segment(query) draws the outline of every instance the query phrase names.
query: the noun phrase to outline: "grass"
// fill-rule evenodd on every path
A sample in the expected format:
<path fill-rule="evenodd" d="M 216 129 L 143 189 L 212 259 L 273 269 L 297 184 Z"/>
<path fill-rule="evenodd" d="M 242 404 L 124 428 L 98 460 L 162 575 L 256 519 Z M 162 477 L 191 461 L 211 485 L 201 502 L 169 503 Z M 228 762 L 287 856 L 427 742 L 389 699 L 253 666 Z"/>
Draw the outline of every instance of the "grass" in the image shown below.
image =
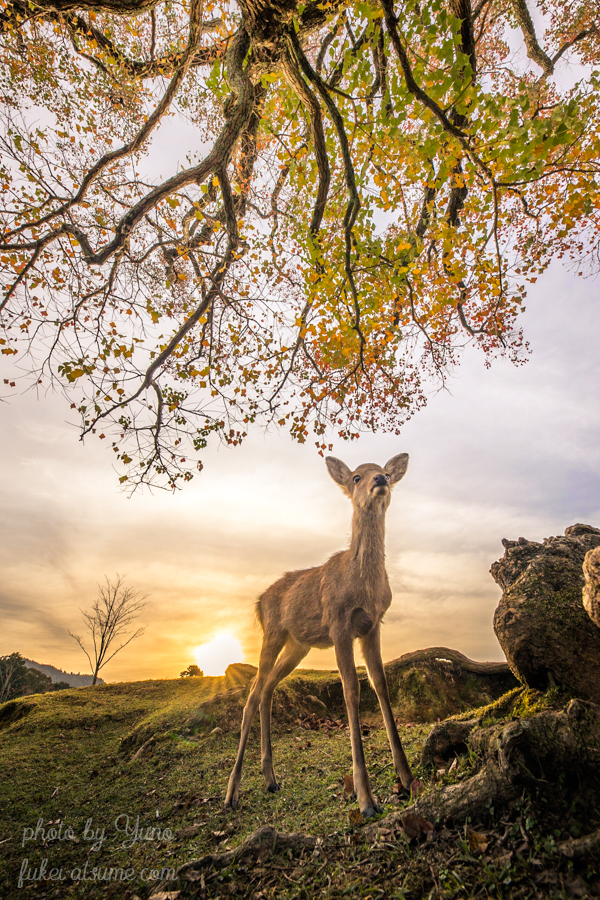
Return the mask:
<path fill-rule="evenodd" d="M 222 814 L 224 792 L 237 748 L 243 693 L 222 698 L 223 692 L 237 689 L 223 678 L 197 678 L 109 685 L 40 695 L 12 702 L 3 708 L 0 754 L 1 771 L 13 773 L 2 785 L 0 823 L 2 896 L 84 896 L 81 886 L 62 883 L 56 890 L 50 883 L 26 884 L 14 891 L 24 858 L 29 861 L 23 872 L 36 869 L 46 857 L 48 870 L 62 866 L 70 871 L 88 865 L 134 868 L 137 876 L 144 869 L 161 869 L 224 847 L 233 846 L 261 825 L 270 824 L 280 830 L 325 834 L 348 828 L 349 801 L 344 799 L 343 776 L 352 770 L 348 734 L 340 721 L 326 731 L 313 729 L 317 717 L 306 714 L 303 722 L 274 723 L 275 766 L 283 790 L 274 796 L 265 792 L 260 767 L 260 741 L 257 722 L 248 745 L 240 807 L 234 816 Z M 364 738 L 367 758 L 373 777 L 376 792 L 390 795 L 394 781 L 385 734 L 380 726 Z M 428 726 L 407 730 L 406 749 L 415 762 Z M 137 821 L 140 829 L 155 829 L 151 840 L 130 840 Z M 51 839 L 62 822 L 62 836 L 71 827 L 75 840 Z M 176 837 L 193 825 L 201 826 L 193 837 Z M 43 828 L 32 838 L 39 820 Z M 210 733 L 221 725 L 224 733 Z"/>
<path fill-rule="evenodd" d="M 557 823 L 557 836 L 538 826 L 524 807 L 503 823 L 491 811 L 487 829 L 491 848 L 487 854 L 471 851 L 464 828 L 438 822 L 434 838 L 418 846 L 397 833 L 373 846 L 356 842 L 356 804 L 344 792 L 344 775 L 352 773 L 350 745 L 340 708 L 330 707 L 329 719 L 311 712 L 311 696 L 326 697 L 332 674 L 297 672 L 276 692 L 273 755 L 282 792 L 267 794 L 260 770 L 260 738 L 256 723 L 247 750 L 240 805 L 235 814 L 226 814 L 221 805 L 235 756 L 247 683 L 243 678 L 197 678 L 104 685 L 24 698 L 0 707 L 0 771 L 5 772 L 0 788 L 0 898 L 147 898 L 174 868 L 202 856 L 236 847 L 256 829 L 269 824 L 281 832 L 303 832 L 325 838 L 320 849 L 261 860 L 239 860 L 182 889 L 180 897 L 312 898 L 317 897 L 512 897 L 528 883 L 533 892 L 522 896 L 569 897 L 562 869 L 543 894 L 530 859 L 545 860 L 552 849 L 547 841 L 568 838 L 574 818 Z M 385 732 L 375 711 L 367 710 L 364 743 L 374 791 L 389 813 L 407 803 L 394 794 L 395 778 Z M 399 728 L 409 760 L 426 787 L 433 782 L 449 784 L 471 775 L 476 761 L 465 755 L 451 774 L 419 768 L 420 751 L 431 724 Z M 506 859 L 506 850 L 524 844 L 523 832 L 528 835 L 527 846 Z M 589 887 L 573 869 L 571 885 Z"/>

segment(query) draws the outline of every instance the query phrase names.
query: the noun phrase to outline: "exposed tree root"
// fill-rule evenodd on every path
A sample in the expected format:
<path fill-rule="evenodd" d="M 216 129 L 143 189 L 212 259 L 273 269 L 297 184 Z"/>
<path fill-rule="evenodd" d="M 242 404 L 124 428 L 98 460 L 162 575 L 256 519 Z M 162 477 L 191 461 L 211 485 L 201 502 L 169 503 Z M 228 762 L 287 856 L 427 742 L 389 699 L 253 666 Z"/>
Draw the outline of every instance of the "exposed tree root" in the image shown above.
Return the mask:
<path fill-rule="evenodd" d="M 475 674 L 490 675 L 507 675 L 511 672 L 507 662 L 481 662 L 472 660 L 458 651 L 443 647 L 434 647 L 407 653 L 396 659 L 386 663 L 386 670 L 400 666 L 417 665 L 428 660 L 447 661 L 454 663 L 464 670 Z"/>
<path fill-rule="evenodd" d="M 253 857 L 257 859 L 263 859 L 277 853 L 285 852 L 291 850 L 292 854 L 297 854 L 305 850 L 314 850 L 318 843 L 323 844 L 323 839 L 297 832 L 291 833 L 278 832 L 274 827 L 265 825 L 254 832 L 241 844 L 237 848 L 220 853 L 209 854 L 181 866 L 177 871 L 177 877 L 187 881 L 194 881 L 200 879 L 200 873 L 209 868 L 222 869 L 246 857 Z"/>
<path fill-rule="evenodd" d="M 583 837 L 566 841 L 559 844 L 558 849 L 559 853 L 569 859 L 579 859 L 586 856 L 600 846 L 600 829 Z"/>

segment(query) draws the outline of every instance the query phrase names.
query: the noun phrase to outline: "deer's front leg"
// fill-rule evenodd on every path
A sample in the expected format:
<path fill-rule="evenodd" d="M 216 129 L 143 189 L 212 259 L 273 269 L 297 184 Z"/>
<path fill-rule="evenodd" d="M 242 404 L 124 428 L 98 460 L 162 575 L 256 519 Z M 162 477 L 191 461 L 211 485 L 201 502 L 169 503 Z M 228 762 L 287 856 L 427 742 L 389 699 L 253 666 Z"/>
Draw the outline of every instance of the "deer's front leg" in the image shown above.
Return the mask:
<path fill-rule="evenodd" d="M 299 644 L 290 636 L 274 668 L 266 680 L 260 703 L 261 735 L 261 766 L 267 789 L 271 792 L 277 792 L 279 788 L 273 767 L 271 737 L 271 713 L 273 693 L 280 681 L 292 672 L 307 653 L 310 648 Z"/>
<path fill-rule="evenodd" d="M 353 771 L 354 785 L 360 810 L 364 817 L 368 817 L 378 814 L 383 810 L 377 803 L 371 791 L 365 760 L 360 730 L 359 709 L 360 688 L 354 661 L 352 636 L 348 633 L 332 634 L 336 655 L 337 663 L 342 681 L 345 701 L 348 715 L 353 762 Z"/>
<path fill-rule="evenodd" d="M 397 730 L 390 701 L 386 676 L 381 655 L 379 625 L 361 639 L 361 647 L 369 675 L 376 692 L 382 712 L 396 772 L 405 788 L 410 788 L 415 782 Z"/>

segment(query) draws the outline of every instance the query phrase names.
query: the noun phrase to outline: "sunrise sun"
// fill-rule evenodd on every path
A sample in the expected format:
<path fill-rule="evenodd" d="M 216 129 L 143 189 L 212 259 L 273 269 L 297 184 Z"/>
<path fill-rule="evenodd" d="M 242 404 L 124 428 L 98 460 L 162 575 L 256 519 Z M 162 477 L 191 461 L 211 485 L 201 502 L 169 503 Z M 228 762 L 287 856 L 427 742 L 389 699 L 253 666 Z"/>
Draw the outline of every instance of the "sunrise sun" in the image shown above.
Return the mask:
<path fill-rule="evenodd" d="M 228 665 L 242 660 L 243 652 L 239 641 L 228 633 L 218 634 L 211 642 L 195 647 L 194 654 L 198 665 L 206 676 L 216 676 L 223 675 Z"/>

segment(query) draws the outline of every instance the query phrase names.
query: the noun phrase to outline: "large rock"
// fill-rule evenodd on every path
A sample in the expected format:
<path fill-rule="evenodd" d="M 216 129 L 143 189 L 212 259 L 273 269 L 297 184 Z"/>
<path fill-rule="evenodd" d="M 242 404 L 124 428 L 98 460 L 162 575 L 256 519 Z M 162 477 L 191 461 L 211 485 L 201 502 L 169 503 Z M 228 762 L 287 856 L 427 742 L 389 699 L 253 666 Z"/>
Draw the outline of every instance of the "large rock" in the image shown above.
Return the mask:
<path fill-rule="evenodd" d="M 541 690 L 557 685 L 566 689 L 576 696 L 597 702 L 600 683 L 600 631 L 591 620 L 582 604 L 582 590 L 584 586 L 583 563 L 587 553 L 600 545 L 600 530 L 588 525 L 577 524 L 567 528 L 564 536 L 550 537 L 539 543 L 520 538 L 516 541 L 503 540 L 505 556 L 491 567 L 492 575 L 504 592 L 494 615 L 494 629 L 512 670 L 521 681 L 530 687 Z"/>
<path fill-rule="evenodd" d="M 583 591 L 583 605 L 593 622 L 600 628 L 600 546 L 588 551 L 585 557 L 583 567 L 583 572 L 585 581 Z"/>

